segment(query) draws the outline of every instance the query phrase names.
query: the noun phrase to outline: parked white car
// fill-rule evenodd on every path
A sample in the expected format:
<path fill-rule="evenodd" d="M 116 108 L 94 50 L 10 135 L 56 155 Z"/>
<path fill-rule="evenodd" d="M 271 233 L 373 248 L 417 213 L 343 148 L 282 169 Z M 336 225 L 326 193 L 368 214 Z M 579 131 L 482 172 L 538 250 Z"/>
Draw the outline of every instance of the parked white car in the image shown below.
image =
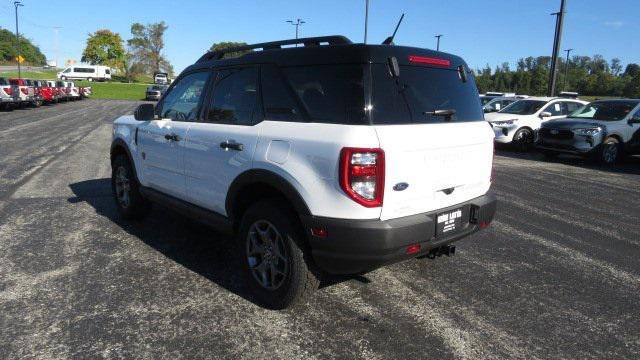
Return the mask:
<path fill-rule="evenodd" d="M 99 81 L 111 80 L 111 68 L 107 66 L 95 65 L 80 65 L 68 67 L 62 71 L 57 73 L 57 78 L 64 81 L 67 80 L 78 79 L 76 80 Z"/>
<path fill-rule="evenodd" d="M 63 83 L 68 90 L 67 95 L 73 100 L 77 100 L 81 98 L 80 89 L 76 86 L 74 82 L 70 81 L 64 81 Z"/>
<path fill-rule="evenodd" d="M 145 102 L 133 114 L 118 118 L 114 124 L 111 154 L 113 195 L 119 213 L 126 218 L 140 218 L 148 213 L 151 202 L 160 203 L 218 228 L 236 234 L 249 287 L 259 302 L 270 308 L 284 308 L 305 298 L 317 288 L 322 273 L 347 274 L 361 273 L 402 260 L 454 252 L 451 243 L 488 226 L 496 210 L 496 198 L 490 191 L 494 135 L 483 119 L 476 85 L 465 62 L 457 56 L 429 50 L 400 46 L 355 44 L 341 36 L 288 40 L 250 46 L 269 51 L 252 51 L 234 59 L 223 59 L 224 51 L 239 51 L 235 48 L 208 53 L 182 72 L 156 106 Z M 299 43 L 306 47 L 279 48 Z"/>
<path fill-rule="evenodd" d="M 495 139 L 496 143 L 510 144 L 520 151 L 529 151 L 533 145 L 535 137 L 535 133 L 541 126 L 546 121 L 562 118 L 588 103 L 582 100 L 552 97 L 530 97 L 514 102 L 498 112 L 485 114 L 485 118 L 491 125 L 495 134 Z"/>
<path fill-rule="evenodd" d="M 593 102 L 574 112 L 565 119 L 546 122 L 539 131 L 536 147 L 548 157 L 563 153 L 585 156 L 592 156 L 607 164 L 614 164 L 623 154 L 640 154 L 640 100 L 621 99 L 619 100 L 602 100 Z"/>

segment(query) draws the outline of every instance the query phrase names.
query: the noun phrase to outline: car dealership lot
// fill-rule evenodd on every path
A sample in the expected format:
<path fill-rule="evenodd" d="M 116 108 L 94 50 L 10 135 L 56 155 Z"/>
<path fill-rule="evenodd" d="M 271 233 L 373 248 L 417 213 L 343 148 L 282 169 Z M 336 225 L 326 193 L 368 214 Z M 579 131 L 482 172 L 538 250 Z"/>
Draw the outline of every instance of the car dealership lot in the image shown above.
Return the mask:
<path fill-rule="evenodd" d="M 242 280 L 232 240 L 157 206 L 150 217 L 136 224 L 118 220 L 110 193 L 109 150 L 112 120 L 121 114 L 133 112 L 136 102 L 94 100 L 0 113 L 0 328 L 0 358 L 31 357 L 237 357 L 262 358 L 266 355 L 283 358 L 324 357 L 399 358 L 424 353 L 425 357 L 598 358 L 636 358 L 640 352 L 640 303 L 637 296 L 640 287 L 640 158 L 634 157 L 609 170 L 585 159 L 563 158 L 549 163 L 536 154 L 518 154 L 502 150 L 496 152 L 493 188 L 500 200 L 497 217 L 489 230 L 458 242 L 456 256 L 429 260 L 413 260 L 383 268 L 360 277 L 327 279 L 305 311 L 273 312 L 254 305 Z"/>

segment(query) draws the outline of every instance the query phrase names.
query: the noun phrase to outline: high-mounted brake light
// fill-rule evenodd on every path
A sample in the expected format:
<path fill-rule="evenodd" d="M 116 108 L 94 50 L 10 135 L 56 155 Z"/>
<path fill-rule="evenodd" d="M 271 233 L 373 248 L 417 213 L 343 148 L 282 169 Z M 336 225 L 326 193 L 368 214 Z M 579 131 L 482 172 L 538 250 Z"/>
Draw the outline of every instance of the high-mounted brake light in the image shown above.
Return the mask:
<path fill-rule="evenodd" d="M 413 55 L 409 55 L 409 62 L 416 64 L 429 65 L 448 67 L 452 64 L 451 63 L 450 60 L 438 58 L 429 57 Z"/>
<path fill-rule="evenodd" d="M 339 181 L 341 187 L 350 198 L 356 202 L 366 207 L 377 207 L 382 206 L 384 191 L 385 161 L 384 151 L 379 148 L 343 148 L 341 152 L 340 161 L 340 176 Z"/>

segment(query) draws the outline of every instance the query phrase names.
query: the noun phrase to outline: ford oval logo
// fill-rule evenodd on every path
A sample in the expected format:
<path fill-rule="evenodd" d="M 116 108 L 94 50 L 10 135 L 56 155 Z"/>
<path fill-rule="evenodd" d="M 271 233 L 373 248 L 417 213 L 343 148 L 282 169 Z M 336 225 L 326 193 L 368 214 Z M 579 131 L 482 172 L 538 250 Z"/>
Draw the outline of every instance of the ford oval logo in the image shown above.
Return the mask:
<path fill-rule="evenodd" d="M 393 190 L 398 191 L 402 191 L 408 188 L 409 186 L 409 184 L 404 182 L 402 182 L 393 186 Z"/>

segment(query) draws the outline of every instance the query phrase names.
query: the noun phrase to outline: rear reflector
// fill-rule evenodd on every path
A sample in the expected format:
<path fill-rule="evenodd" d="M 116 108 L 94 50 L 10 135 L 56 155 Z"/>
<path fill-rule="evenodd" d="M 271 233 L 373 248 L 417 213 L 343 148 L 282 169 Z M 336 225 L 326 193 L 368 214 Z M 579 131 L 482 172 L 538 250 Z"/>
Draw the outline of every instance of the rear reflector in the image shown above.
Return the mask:
<path fill-rule="evenodd" d="M 321 227 L 314 227 L 316 228 L 311 228 L 311 232 L 313 236 L 320 237 L 327 237 L 328 233 L 327 230 Z"/>
<path fill-rule="evenodd" d="M 450 60 L 438 58 L 429 57 L 413 55 L 409 55 L 409 60 L 410 62 L 415 64 L 430 65 L 448 67 L 451 65 Z"/>
<path fill-rule="evenodd" d="M 479 226 L 481 228 L 479 229 L 484 229 L 488 227 L 489 227 L 490 223 L 491 222 L 481 222 Z"/>
<path fill-rule="evenodd" d="M 411 245 L 406 248 L 406 254 L 415 254 L 419 252 L 421 248 L 420 244 L 413 244 L 415 245 Z"/>

